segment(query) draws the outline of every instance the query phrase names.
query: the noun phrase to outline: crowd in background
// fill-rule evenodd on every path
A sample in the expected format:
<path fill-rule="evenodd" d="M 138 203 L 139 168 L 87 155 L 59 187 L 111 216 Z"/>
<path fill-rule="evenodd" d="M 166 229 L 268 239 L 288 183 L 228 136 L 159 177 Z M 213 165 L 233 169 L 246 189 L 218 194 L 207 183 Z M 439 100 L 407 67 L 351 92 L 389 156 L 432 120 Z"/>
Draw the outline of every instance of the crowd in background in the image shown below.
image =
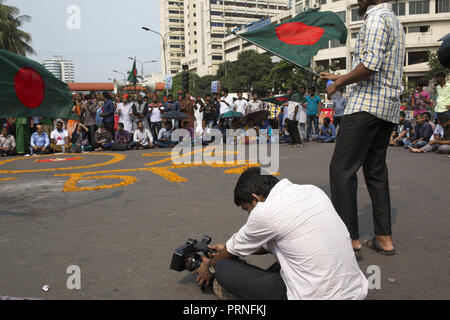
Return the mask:
<path fill-rule="evenodd" d="M 285 93 L 288 101 L 281 105 L 269 99 L 260 99 L 258 93 L 254 92 L 246 100 L 241 92 L 237 92 L 237 98 L 231 97 L 227 89 L 223 88 L 220 95 L 216 92 L 197 99 L 190 94 L 169 95 L 165 97 L 159 96 L 156 92 L 148 96 L 142 93 L 131 95 L 92 92 L 88 94 L 73 94 L 74 105 L 72 110 L 78 119 L 54 119 L 38 117 L 0 119 L 0 152 L 2 156 L 19 155 L 112 150 L 117 151 L 154 148 L 170 148 L 180 141 L 203 139 L 212 128 L 220 130 L 224 136 L 224 143 L 227 129 L 255 129 L 257 133 L 262 129 L 268 130 L 268 138 L 270 143 L 272 129 L 280 129 L 279 143 L 288 143 L 293 147 L 302 147 L 303 143 L 313 141 L 328 143 L 335 142 L 348 100 L 342 91 L 338 91 L 325 107 L 333 109 L 330 116 L 320 118 L 322 111 L 325 106 L 315 87 L 289 88 Z M 422 83 L 417 83 L 409 107 L 402 107 L 400 122 L 396 125 L 391 137 L 391 146 L 403 146 L 414 152 L 449 151 L 449 130 L 448 117 L 450 101 L 450 89 L 443 73 L 436 76 L 437 94 L 435 102 L 428 92 L 424 90 Z M 264 120 L 256 122 L 250 117 L 244 124 L 239 118 L 260 110 L 266 110 L 268 117 Z M 184 128 L 190 135 L 172 142 L 172 132 L 178 128 Z M 164 119 L 163 114 L 175 113 L 174 119 Z M 413 119 L 407 120 L 408 109 L 413 113 Z M 175 117 L 183 112 L 184 119 Z M 275 97 L 272 92 L 268 98 Z M 205 145 L 211 141 L 202 141 Z"/>

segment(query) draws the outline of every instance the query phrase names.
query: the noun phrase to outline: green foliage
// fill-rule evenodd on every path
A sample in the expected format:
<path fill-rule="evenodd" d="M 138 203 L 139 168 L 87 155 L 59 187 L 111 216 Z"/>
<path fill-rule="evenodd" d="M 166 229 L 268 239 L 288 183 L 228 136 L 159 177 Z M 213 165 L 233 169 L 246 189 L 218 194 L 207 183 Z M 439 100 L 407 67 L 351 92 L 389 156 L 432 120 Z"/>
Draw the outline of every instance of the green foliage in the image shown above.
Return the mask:
<path fill-rule="evenodd" d="M 426 80 L 430 80 L 434 78 L 436 74 L 440 72 L 445 72 L 443 73 L 447 74 L 447 71 L 445 67 L 441 64 L 439 60 L 436 52 L 430 51 L 428 52 L 428 56 L 429 60 L 428 63 L 430 67 L 430 71 L 429 71 L 425 74 L 425 78 Z"/>
<path fill-rule="evenodd" d="M 5 0 L 0 0 L 0 48 L 24 56 L 27 54 L 35 54 L 35 52 L 29 44 L 31 41 L 31 35 L 19 29 L 24 23 L 30 21 L 32 17 L 25 15 L 20 15 L 20 10 L 16 7 L 4 5 Z"/>

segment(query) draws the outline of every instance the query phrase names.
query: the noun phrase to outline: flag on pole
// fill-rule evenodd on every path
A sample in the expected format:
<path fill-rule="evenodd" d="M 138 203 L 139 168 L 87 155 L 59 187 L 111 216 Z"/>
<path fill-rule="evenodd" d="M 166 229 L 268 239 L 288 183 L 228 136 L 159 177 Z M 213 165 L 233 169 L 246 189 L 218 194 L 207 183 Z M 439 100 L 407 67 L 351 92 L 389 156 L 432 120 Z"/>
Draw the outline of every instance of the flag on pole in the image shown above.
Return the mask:
<path fill-rule="evenodd" d="M 338 15 L 330 11 L 320 12 L 315 9 L 310 9 L 299 14 L 293 18 L 282 23 L 243 33 L 236 35 L 290 62 L 302 67 L 306 66 L 310 63 L 310 59 L 331 40 L 338 39 L 341 43 L 345 43 L 347 38 L 347 29 L 344 23 Z"/>
<path fill-rule="evenodd" d="M 69 86 L 58 79 L 37 62 L 11 52 L 0 49 L 0 117 L 30 117 L 35 116 L 51 118 L 76 118 L 76 114 L 72 113 L 73 103 L 71 92 Z"/>
<path fill-rule="evenodd" d="M 133 66 L 131 71 L 127 80 L 135 85 L 138 81 L 137 80 L 137 75 L 136 60 L 134 60 Z"/>

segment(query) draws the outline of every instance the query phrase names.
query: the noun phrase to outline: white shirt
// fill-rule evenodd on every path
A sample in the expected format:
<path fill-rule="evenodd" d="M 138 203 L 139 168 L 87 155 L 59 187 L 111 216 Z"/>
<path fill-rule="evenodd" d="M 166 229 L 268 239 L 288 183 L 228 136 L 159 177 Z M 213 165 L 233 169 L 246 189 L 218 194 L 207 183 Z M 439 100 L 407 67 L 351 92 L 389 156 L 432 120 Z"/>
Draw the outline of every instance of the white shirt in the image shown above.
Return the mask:
<path fill-rule="evenodd" d="M 244 99 L 241 100 L 237 99 L 234 103 L 233 107 L 236 108 L 236 112 L 239 112 L 245 115 L 246 111 L 246 108 L 248 104 L 248 102 Z"/>
<path fill-rule="evenodd" d="M 296 107 L 300 105 L 298 103 L 293 101 L 289 101 L 287 108 L 287 118 L 290 120 L 298 121 L 299 116 L 299 112 L 298 111 L 296 117 L 294 120 L 295 111 Z"/>
<path fill-rule="evenodd" d="M 438 135 L 441 139 L 444 135 L 444 128 L 439 124 L 438 124 L 435 129 L 433 134 L 430 139 L 430 141 L 431 141 L 435 140 L 434 135 Z"/>
<path fill-rule="evenodd" d="M 125 124 L 124 125 L 124 129 L 129 132 L 133 132 L 133 126 L 132 117 L 129 112 L 132 112 L 133 103 L 131 103 L 125 104 L 121 103 L 117 105 L 116 111 L 119 115 L 119 123 Z"/>
<path fill-rule="evenodd" d="M 263 104 L 262 101 L 258 100 L 250 100 L 248 104 L 248 112 L 256 110 L 263 108 Z"/>
<path fill-rule="evenodd" d="M 223 97 L 219 100 L 221 100 L 220 105 L 220 114 L 223 114 L 232 110 L 233 102 L 233 98 L 230 96 L 226 96 L 228 97 Z M 228 103 L 228 105 L 221 101 L 224 100 Z"/>
<path fill-rule="evenodd" d="M 64 129 L 60 132 L 56 129 L 51 132 L 50 138 L 55 140 L 57 146 L 60 146 L 65 145 L 65 138 L 68 137 L 68 133 L 67 130 Z"/>
<path fill-rule="evenodd" d="M 150 120 L 150 122 L 160 122 L 162 121 L 161 116 L 161 112 L 159 108 L 159 107 L 163 107 L 161 106 L 152 108 L 149 104 L 149 113 L 151 113 Z"/>
<path fill-rule="evenodd" d="M 352 248 L 351 241 L 347 228 L 338 215 L 327 195 L 320 189 L 311 185 L 300 185 L 292 184 L 288 179 L 284 179 L 274 186 L 265 202 L 259 202 L 250 215 L 245 225 L 234 235 L 228 241 L 226 245 L 228 253 L 238 256 L 247 256 L 253 254 L 262 247 L 273 254 L 281 266 L 281 275 L 286 286 L 288 299 L 292 300 L 327 299 L 364 299 L 368 291 L 368 282 L 358 265 Z"/>
<path fill-rule="evenodd" d="M 150 143 L 148 142 L 153 142 L 153 138 L 152 135 L 148 129 L 143 129 L 142 133 L 138 128 L 134 133 L 133 137 L 133 141 L 139 143 L 144 146 L 146 146 Z"/>

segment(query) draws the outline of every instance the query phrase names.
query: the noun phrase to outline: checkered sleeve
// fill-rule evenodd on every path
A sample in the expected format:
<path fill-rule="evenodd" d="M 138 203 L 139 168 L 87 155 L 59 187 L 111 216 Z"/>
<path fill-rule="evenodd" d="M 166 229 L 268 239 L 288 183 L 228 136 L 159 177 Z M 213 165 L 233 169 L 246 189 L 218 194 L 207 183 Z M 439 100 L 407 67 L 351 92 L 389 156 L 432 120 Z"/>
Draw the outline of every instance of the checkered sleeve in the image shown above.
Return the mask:
<path fill-rule="evenodd" d="M 387 46 L 388 40 L 388 27 L 383 17 L 379 15 L 369 15 L 366 22 L 365 33 L 363 44 L 363 50 L 361 58 L 361 63 L 367 68 L 375 72 L 379 72 L 385 59 L 385 54 Z"/>

